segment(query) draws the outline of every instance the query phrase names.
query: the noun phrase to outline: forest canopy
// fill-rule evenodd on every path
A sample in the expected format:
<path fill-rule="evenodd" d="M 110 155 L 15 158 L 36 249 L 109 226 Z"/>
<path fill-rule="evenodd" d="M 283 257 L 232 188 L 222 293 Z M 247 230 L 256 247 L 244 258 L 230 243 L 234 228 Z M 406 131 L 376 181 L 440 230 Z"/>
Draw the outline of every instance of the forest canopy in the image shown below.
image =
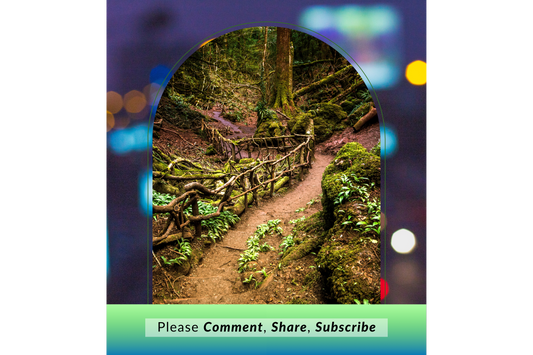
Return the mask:
<path fill-rule="evenodd" d="M 195 106 L 202 110 L 208 110 L 217 105 L 221 106 L 224 116 L 235 122 L 255 112 L 261 116 L 267 109 L 276 110 L 288 119 L 295 118 L 298 114 L 317 109 L 320 104 L 326 102 L 341 106 L 348 116 L 361 106 L 372 99 L 360 76 L 345 58 L 326 43 L 308 34 L 291 29 L 271 27 L 254 27 L 231 32 L 216 38 L 206 43 L 189 57 L 171 78 L 163 95 L 173 100 Z"/>

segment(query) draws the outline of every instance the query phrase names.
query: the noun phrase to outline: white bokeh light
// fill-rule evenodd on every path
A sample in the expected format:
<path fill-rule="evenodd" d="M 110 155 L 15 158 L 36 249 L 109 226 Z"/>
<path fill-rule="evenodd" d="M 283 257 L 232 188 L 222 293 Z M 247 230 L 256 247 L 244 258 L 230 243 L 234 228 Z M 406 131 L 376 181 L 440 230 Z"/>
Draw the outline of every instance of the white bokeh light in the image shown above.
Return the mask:
<path fill-rule="evenodd" d="M 392 234 L 391 241 L 391 245 L 395 251 L 399 253 L 406 254 L 412 251 L 416 244 L 416 239 L 414 234 L 410 231 L 406 229 L 400 229 Z"/>

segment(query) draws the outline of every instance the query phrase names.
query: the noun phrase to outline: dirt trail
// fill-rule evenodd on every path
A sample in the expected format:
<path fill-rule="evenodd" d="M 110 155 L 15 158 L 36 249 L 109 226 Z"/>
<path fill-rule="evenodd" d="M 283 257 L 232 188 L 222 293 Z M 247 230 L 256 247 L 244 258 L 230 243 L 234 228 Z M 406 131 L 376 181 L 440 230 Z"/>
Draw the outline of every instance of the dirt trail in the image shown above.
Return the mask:
<path fill-rule="evenodd" d="M 321 181 L 324 170 L 334 156 L 316 153 L 312 167 L 302 182 L 294 183 L 292 188 L 284 194 L 276 196 L 269 200 L 261 200 L 259 207 L 254 206 L 248 209 L 243 215 L 240 222 L 228 232 L 223 240 L 208 248 L 201 263 L 191 271 L 188 276 L 182 276 L 176 283 L 181 298 L 174 300 L 174 303 L 194 304 L 192 303 L 209 304 L 217 303 L 230 304 L 264 303 L 268 301 L 261 294 L 262 288 L 256 289 L 242 283 L 242 274 L 237 273 L 239 256 L 247 248 L 246 241 L 255 232 L 258 225 L 263 224 L 270 220 L 280 219 L 284 237 L 289 234 L 293 226 L 289 221 L 305 216 L 309 216 L 321 209 L 320 198 L 321 190 Z M 268 273 L 275 270 L 279 261 L 278 251 L 270 251 L 266 257 L 260 256 L 266 261 L 258 261 L 258 270 L 264 267 Z M 278 248 L 282 238 L 278 236 L 270 236 L 265 239 L 269 245 Z M 306 207 L 305 211 L 296 213 L 296 210 Z M 317 203 L 307 205 L 313 198 Z"/>
<path fill-rule="evenodd" d="M 337 152 L 345 143 L 353 141 L 360 142 L 365 148 L 370 149 L 379 142 L 379 124 L 376 119 L 357 133 L 350 127 L 341 132 L 337 132 L 328 140 L 316 146 L 315 159 L 309 172 L 301 182 L 293 181 L 292 187 L 282 195 L 276 194 L 270 199 L 261 199 L 259 207 L 250 207 L 241 217 L 241 221 L 228 232 L 223 240 L 205 247 L 201 263 L 192 268 L 187 276 L 177 276 L 172 283 L 175 295 L 154 302 L 189 304 L 247 304 L 270 303 L 298 303 L 298 300 L 311 304 L 331 303 L 319 277 L 310 283 L 306 283 L 306 279 L 315 269 L 314 255 L 310 254 L 279 270 L 281 236 L 268 236 L 260 242 L 266 242 L 277 250 L 262 253 L 253 267 L 256 271 L 263 270 L 271 276 L 264 280 L 260 274 L 257 278 L 261 284 L 252 282 L 244 284 L 245 275 L 237 272 L 239 255 L 247 248 L 246 241 L 256 230 L 257 226 L 271 220 L 280 219 L 284 237 L 289 235 L 294 225 L 289 221 L 309 216 L 321 210 L 320 196 L 322 192 L 321 181 L 324 170 Z M 203 113 L 216 119 L 211 124 L 232 139 L 253 136 L 256 126 L 256 117 L 248 117 L 244 123 L 240 122 L 230 125 L 229 121 L 220 117 L 220 113 L 214 109 Z M 195 144 L 205 144 L 185 129 L 181 134 L 190 141 L 194 140 Z M 164 139 L 166 133 L 164 130 L 161 135 L 162 145 L 175 142 L 175 137 Z M 160 274 L 160 284 L 165 284 L 169 279 Z M 314 200 L 314 205 L 307 204 Z M 303 212 L 295 211 L 304 208 Z M 231 128 L 229 133 L 225 127 Z"/>

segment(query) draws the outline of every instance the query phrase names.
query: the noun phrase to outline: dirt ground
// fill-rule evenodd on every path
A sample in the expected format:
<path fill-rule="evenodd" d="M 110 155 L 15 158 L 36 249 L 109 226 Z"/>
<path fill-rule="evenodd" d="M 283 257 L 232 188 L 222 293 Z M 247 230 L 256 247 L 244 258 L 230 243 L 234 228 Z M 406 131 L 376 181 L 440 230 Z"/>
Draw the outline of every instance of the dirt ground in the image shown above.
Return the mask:
<path fill-rule="evenodd" d="M 280 261 L 279 248 L 282 239 L 280 235 L 269 236 L 263 240 L 277 249 L 267 252 L 262 252 L 255 266 L 256 270 L 264 270 L 264 273 L 255 273 L 254 280 L 246 284 L 242 282 L 249 274 L 237 272 L 239 255 L 247 248 L 246 241 L 255 231 L 257 226 L 271 220 L 280 219 L 284 237 L 290 234 L 294 225 L 289 222 L 304 216 L 308 217 L 322 209 L 320 201 L 322 174 L 338 150 L 346 143 L 353 141 L 359 142 L 369 150 L 379 142 L 379 124 L 376 119 L 357 133 L 350 127 L 317 146 L 315 157 L 312 167 L 301 183 L 296 183 L 289 189 L 281 194 L 276 194 L 270 199 L 263 199 L 258 207 L 254 206 L 250 208 L 242 215 L 239 223 L 230 229 L 221 242 L 203 245 L 198 241 L 191 242 L 193 248 L 203 249 L 203 256 L 198 264 L 189 267 L 161 264 L 153 260 L 153 303 L 191 304 L 258 304 L 281 303 L 310 303 L 314 304 L 331 303 L 328 294 L 324 290 L 320 274 L 315 268 L 314 255 L 310 254 L 280 269 L 278 265 Z M 154 144 L 164 151 L 177 151 L 193 156 L 205 149 L 209 145 L 192 131 L 172 128 L 180 134 L 162 130 L 159 140 L 154 139 Z M 253 136 L 254 117 L 247 117 L 245 122 L 233 123 L 238 129 L 225 132 L 229 137 Z M 161 255 L 171 256 L 173 246 L 167 245 L 153 250 L 159 261 Z M 225 128 L 224 122 L 210 122 L 222 132 Z M 212 110 L 203 113 L 213 117 L 218 115 Z M 154 223 L 154 231 L 163 222 Z"/>

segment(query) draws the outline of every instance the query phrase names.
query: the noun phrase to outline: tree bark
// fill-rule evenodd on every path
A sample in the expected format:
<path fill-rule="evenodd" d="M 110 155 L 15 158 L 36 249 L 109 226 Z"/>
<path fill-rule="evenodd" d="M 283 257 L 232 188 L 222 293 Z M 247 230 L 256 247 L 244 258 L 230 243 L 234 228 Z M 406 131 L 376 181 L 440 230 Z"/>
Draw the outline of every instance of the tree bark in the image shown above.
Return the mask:
<path fill-rule="evenodd" d="M 290 75 L 292 72 L 290 66 L 291 59 L 290 42 L 291 30 L 286 28 L 278 27 L 277 30 L 277 39 L 276 46 L 277 50 L 275 75 L 274 82 L 274 90 L 270 106 L 275 109 L 279 108 L 287 115 L 292 117 L 296 112 L 296 108 L 292 96 L 292 89 L 290 85 L 291 80 Z"/>

